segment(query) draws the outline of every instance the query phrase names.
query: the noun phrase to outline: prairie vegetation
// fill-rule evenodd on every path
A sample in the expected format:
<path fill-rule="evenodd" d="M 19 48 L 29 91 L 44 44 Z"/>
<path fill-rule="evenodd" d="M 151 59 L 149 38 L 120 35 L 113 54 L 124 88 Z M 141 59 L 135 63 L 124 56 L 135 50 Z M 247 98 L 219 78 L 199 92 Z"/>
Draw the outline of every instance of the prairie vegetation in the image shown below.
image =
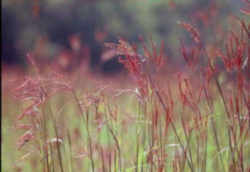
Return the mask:
<path fill-rule="evenodd" d="M 38 61 L 32 52 L 27 54 L 28 68 L 25 72 L 21 72 L 17 69 L 3 68 L 2 79 L 2 171 L 38 171 L 51 172 L 98 171 L 104 172 L 119 171 L 126 172 L 141 171 L 181 171 L 201 172 L 205 171 L 238 172 L 246 172 L 250 170 L 250 62 L 249 58 L 250 52 L 250 28 L 249 21 L 236 17 L 231 17 L 231 23 L 227 23 L 228 31 L 213 33 L 216 39 L 212 41 L 205 41 L 202 34 L 196 26 L 188 21 L 178 21 L 177 23 L 188 35 L 191 40 L 187 43 L 184 39 L 180 39 L 179 53 L 185 61 L 183 68 L 174 68 L 168 60 L 169 56 L 165 48 L 168 43 L 163 40 L 160 44 L 156 44 L 153 39 L 140 38 L 140 43 L 135 45 L 124 38 L 118 38 L 118 42 L 109 42 L 105 43 L 106 48 L 114 53 L 127 72 L 118 74 L 112 78 L 94 74 L 82 68 L 69 73 L 58 70 L 52 65 L 46 68 Z M 249 16 L 249 9 L 241 9 L 242 15 Z M 205 16 L 202 20 L 205 24 L 208 20 Z"/>

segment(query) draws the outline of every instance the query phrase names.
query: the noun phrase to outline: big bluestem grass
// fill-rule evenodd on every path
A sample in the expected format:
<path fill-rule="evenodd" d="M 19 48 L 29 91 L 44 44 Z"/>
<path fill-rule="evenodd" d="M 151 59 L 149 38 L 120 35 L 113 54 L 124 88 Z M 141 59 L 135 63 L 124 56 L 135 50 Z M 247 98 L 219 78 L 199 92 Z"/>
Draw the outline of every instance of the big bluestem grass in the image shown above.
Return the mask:
<path fill-rule="evenodd" d="M 32 53 L 27 56 L 33 70 L 30 75 L 24 77 L 22 83 L 12 81 L 12 98 L 7 95 L 9 83 L 3 83 L 4 99 L 7 103 L 12 99 L 12 104 L 3 103 L 4 113 L 11 116 L 3 116 L 5 128 L 7 119 L 11 119 L 12 126 L 8 134 L 4 130 L 3 147 L 8 148 L 5 139 L 17 142 L 15 153 L 14 161 L 5 166 L 6 170 L 44 171 L 48 172 L 53 171 L 101 171 L 105 172 L 118 171 L 156 171 L 160 172 L 167 171 L 239 171 L 244 172 L 250 170 L 249 128 L 250 124 L 249 73 L 249 53 L 249 24 L 242 19 L 234 18 L 237 27 L 229 31 L 219 47 L 216 43 L 205 43 L 199 30 L 192 23 L 181 21 L 177 23 L 190 35 L 191 43 L 187 44 L 183 38 L 180 42 L 180 55 L 184 57 L 186 71 L 175 70 L 173 75 L 164 73 L 164 67 L 168 67 L 168 56 L 165 50 L 165 44 L 162 40 L 159 46 L 151 39 L 147 42 L 140 37 L 143 54 L 138 53 L 138 47 L 119 37 L 118 43 L 107 43 L 106 46 L 119 56 L 120 63 L 124 65 L 131 79 L 127 79 L 123 88 L 119 88 L 113 83 L 106 85 L 93 81 L 93 75 L 74 73 L 69 77 L 64 73 L 51 70 L 47 72 L 42 70 Z M 210 19 L 203 16 L 204 23 L 209 23 Z M 211 10 L 207 15 L 214 16 Z M 16 110 L 9 107 L 16 105 Z M 120 78 L 115 80 L 119 82 L 123 82 Z M 21 108 L 22 106 L 22 113 L 17 113 Z M 247 15 L 247 9 L 242 12 Z M 10 141 L 9 145 L 16 145 Z M 11 113 L 17 114 L 14 118 Z"/>

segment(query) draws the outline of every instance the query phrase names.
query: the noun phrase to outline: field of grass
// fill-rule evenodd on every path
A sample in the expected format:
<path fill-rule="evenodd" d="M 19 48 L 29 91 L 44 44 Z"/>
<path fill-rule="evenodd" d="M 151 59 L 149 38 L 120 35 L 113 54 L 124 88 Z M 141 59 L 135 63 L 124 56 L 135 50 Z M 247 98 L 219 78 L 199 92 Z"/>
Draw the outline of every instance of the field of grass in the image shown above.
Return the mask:
<path fill-rule="evenodd" d="M 147 45 L 142 41 L 143 54 L 139 54 L 135 47 L 122 38 L 116 43 L 106 43 L 107 47 L 114 50 L 116 54 L 121 56 L 120 61 L 128 71 L 128 75 L 122 74 L 112 79 L 81 72 L 80 70 L 70 74 L 56 72 L 52 69 L 42 70 L 31 53 L 26 56 L 30 66 L 24 75 L 19 71 L 5 68 L 2 73 L 2 171 L 33 172 L 33 171 L 58 172 L 99 171 L 103 172 L 120 171 L 124 172 L 171 171 L 181 171 L 201 172 L 205 171 L 234 172 L 245 172 L 250 171 L 250 82 L 249 74 L 250 64 L 249 30 L 250 25 L 244 20 L 236 19 L 238 29 L 225 34 L 225 40 L 211 44 L 205 44 L 198 30 L 191 24 L 184 22 L 177 23 L 191 35 L 192 45 L 188 46 L 181 40 L 180 52 L 186 61 L 184 69 L 176 69 L 170 72 L 168 70 L 171 66 L 165 53 L 163 41 L 158 47 L 152 40 Z"/>

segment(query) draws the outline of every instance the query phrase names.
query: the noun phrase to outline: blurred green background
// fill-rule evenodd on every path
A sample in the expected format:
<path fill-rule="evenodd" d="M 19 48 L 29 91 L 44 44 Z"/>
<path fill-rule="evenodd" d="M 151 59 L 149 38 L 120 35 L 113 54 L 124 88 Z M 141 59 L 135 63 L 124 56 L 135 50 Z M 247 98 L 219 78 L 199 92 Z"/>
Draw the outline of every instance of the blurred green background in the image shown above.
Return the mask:
<path fill-rule="evenodd" d="M 208 35 L 201 38 L 205 40 L 213 39 L 210 34 L 212 26 L 217 23 L 223 24 L 227 19 L 228 14 L 238 15 L 239 9 L 245 4 L 238 0 L 147 0 L 56 0 L 2 0 L 2 62 L 9 65 L 16 64 L 24 64 L 24 59 L 27 52 L 35 51 L 36 58 L 45 59 L 54 59 L 63 51 L 72 51 L 72 44 L 71 40 L 72 36 L 77 36 L 78 40 L 86 47 L 89 53 L 90 59 L 89 63 L 93 68 L 100 67 L 100 59 L 104 49 L 104 42 L 115 42 L 120 35 L 129 41 L 137 43 L 139 36 L 143 36 L 147 40 L 152 39 L 158 43 L 163 39 L 166 43 L 166 48 L 171 61 L 174 63 L 180 61 L 178 47 L 179 43 L 179 39 L 187 35 L 182 28 L 178 26 L 177 21 L 185 21 L 194 24 L 200 30 L 203 35 Z M 112 62 L 102 69 L 106 70 L 112 70 L 116 62 Z M 77 58 L 85 58 L 82 55 Z"/>

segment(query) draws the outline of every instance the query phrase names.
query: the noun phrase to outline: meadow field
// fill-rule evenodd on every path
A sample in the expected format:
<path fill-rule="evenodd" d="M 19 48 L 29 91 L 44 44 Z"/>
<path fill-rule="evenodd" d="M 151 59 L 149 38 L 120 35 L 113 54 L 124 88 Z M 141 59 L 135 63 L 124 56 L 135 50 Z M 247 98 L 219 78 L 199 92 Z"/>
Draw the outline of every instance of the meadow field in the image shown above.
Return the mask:
<path fill-rule="evenodd" d="M 135 45 L 124 38 L 118 37 L 116 42 L 106 42 L 105 47 L 114 53 L 125 70 L 113 76 L 108 76 L 92 72 L 86 64 L 71 72 L 61 71 L 51 63 L 47 65 L 38 61 L 32 52 L 27 53 L 27 61 L 28 65 L 25 70 L 13 67 L 2 66 L 2 134 L 1 141 L 2 155 L 1 168 L 3 172 L 76 172 L 81 171 L 104 172 L 170 172 L 210 172 L 214 171 L 223 172 L 250 172 L 250 43 L 250 28 L 249 21 L 243 17 L 249 16 L 249 10 L 241 10 L 243 18 L 237 17 L 231 17 L 231 22 L 227 24 L 227 31 L 212 33 L 216 40 L 210 41 L 205 41 L 198 28 L 191 21 L 177 21 L 178 26 L 187 34 L 190 40 L 188 44 L 185 40 L 180 38 L 178 52 L 185 62 L 184 66 L 178 67 L 170 63 L 168 54 L 165 48 L 169 43 L 164 41 L 155 43 L 153 38 L 140 38 L 140 43 Z"/>

